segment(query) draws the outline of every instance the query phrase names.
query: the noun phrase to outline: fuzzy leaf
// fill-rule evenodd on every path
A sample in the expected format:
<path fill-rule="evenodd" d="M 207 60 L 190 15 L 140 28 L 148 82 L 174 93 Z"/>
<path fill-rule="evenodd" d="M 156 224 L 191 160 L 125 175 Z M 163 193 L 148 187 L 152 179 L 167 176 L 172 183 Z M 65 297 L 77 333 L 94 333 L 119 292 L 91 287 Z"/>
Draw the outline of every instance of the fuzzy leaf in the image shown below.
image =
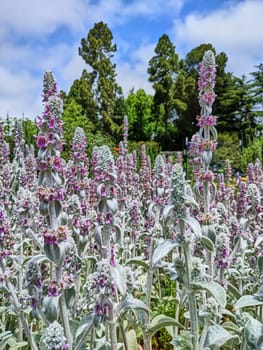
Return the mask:
<path fill-rule="evenodd" d="M 157 315 L 151 322 L 150 327 L 147 332 L 148 334 L 148 335 L 152 336 L 161 329 L 167 327 L 167 326 L 171 326 L 178 327 L 184 329 L 184 326 L 178 322 L 173 318 L 165 315 Z"/>
<path fill-rule="evenodd" d="M 152 263 L 154 267 L 158 264 L 158 262 L 169 254 L 171 250 L 178 246 L 178 243 L 173 240 L 167 239 L 159 244 L 154 251 L 152 258 Z"/>
<path fill-rule="evenodd" d="M 234 306 L 235 310 L 247 307 L 250 307 L 263 305 L 263 300 L 261 301 L 257 299 L 257 298 L 252 295 L 243 295 L 236 303 Z"/>
<path fill-rule="evenodd" d="M 5 331 L 0 334 L 0 350 L 2 350 L 6 349 L 6 345 L 7 345 L 9 341 L 13 336 L 12 332 L 8 331 Z"/>
<path fill-rule="evenodd" d="M 225 322 L 222 324 L 223 328 L 227 330 L 228 331 L 239 334 L 240 333 L 240 329 L 236 324 L 231 321 L 226 321 L 228 322 Z"/>
<path fill-rule="evenodd" d="M 38 186 L 41 186 L 43 182 L 45 176 L 45 172 L 44 171 L 40 171 L 38 177 Z"/>
<path fill-rule="evenodd" d="M 10 346 L 9 350 L 13 350 L 22 348 L 23 347 L 28 346 L 28 342 L 24 341 L 20 342 L 17 343 L 15 339 L 14 338 L 14 343 L 13 345 L 9 344 Z"/>
<path fill-rule="evenodd" d="M 114 198 L 107 198 L 106 203 L 107 201 L 107 205 L 109 209 L 109 211 L 111 211 L 112 213 L 116 213 L 118 209 L 118 203 L 116 199 Z"/>
<path fill-rule="evenodd" d="M 56 172 L 52 172 L 52 176 L 55 182 L 58 187 L 62 186 L 64 183 L 64 177 L 59 174 Z"/>
<path fill-rule="evenodd" d="M 60 201 L 56 200 L 55 199 L 54 203 L 56 215 L 57 219 L 59 217 L 62 211 L 62 206 Z"/>
<path fill-rule="evenodd" d="M 227 285 L 228 290 L 235 298 L 239 299 L 241 296 L 241 295 L 237 288 L 234 286 L 229 282 Z"/>
<path fill-rule="evenodd" d="M 134 329 L 130 329 L 130 330 L 125 333 L 125 334 L 127 341 L 128 346 L 128 350 L 137 350 L 138 348 L 137 337 L 136 333 Z"/>
<path fill-rule="evenodd" d="M 125 268 L 121 265 L 118 265 L 114 267 L 111 267 L 111 273 L 114 280 L 121 295 L 124 296 L 126 295 L 127 289 L 127 281 Z"/>
<path fill-rule="evenodd" d="M 217 140 L 218 136 L 218 134 L 216 129 L 213 125 L 211 128 L 210 126 L 210 131 L 212 136 L 215 141 Z"/>
<path fill-rule="evenodd" d="M 230 340 L 239 339 L 237 335 L 232 335 L 221 326 L 217 325 L 215 325 L 209 327 L 204 346 L 211 350 L 217 350 Z"/>
<path fill-rule="evenodd" d="M 200 283 L 194 283 L 193 286 L 198 289 L 204 289 L 208 291 L 217 301 L 220 305 L 221 307 L 225 308 L 226 304 L 226 294 L 225 290 L 222 286 L 215 282 L 202 282 Z"/>
<path fill-rule="evenodd" d="M 125 313 L 126 311 L 136 309 L 141 309 L 145 311 L 145 312 L 149 312 L 147 305 L 140 300 L 129 296 L 130 297 L 126 297 L 118 304 L 116 309 L 117 313 L 117 314 L 121 315 Z"/>
<path fill-rule="evenodd" d="M 44 249 L 45 253 L 49 259 L 57 265 L 60 266 L 62 265 L 65 259 L 68 247 L 68 245 L 66 241 L 62 241 L 57 244 L 44 244 Z"/>
<path fill-rule="evenodd" d="M 93 313 L 91 312 L 82 319 L 78 328 L 76 331 L 75 338 L 75 339 L 79 338 L 85 331 L 86 335 L 87 335 L 93 325 Z"/>
<path fill-rule="evenodd" d="M 102 241 L 101 232 L 103 227 L 102 225 L 98 225 L 95 227 L 94 234 L 95 240 L 97 244 L 101 247 L 102 245 Z"/>
<path fill-rule="evenodd" d="M 196 237 L 200 237 L 202 236 L 202 232 L 201 227 L 198 221 L 192 217 L 189 216 L 185 218 L 182 218 L 183 221 L 192 228 L 193 232 L 194 233 Z"/>
<path fill-rule="evenodd" d="M 259 235 L 256 240 L 254 246 L 256 249 L 263 241 L 263 235 Z"/>
<path fill-rule="evenodd" d="M 56 321 L 58 318 L 58 305 L 59 297 L 51 296 L 45 296 L 43 300 L 43 303 L 42 310 L 47 320 L 50 322 Z"/>
<path fill-rule="evenodd" d="M 259 340 L 262 335 L 263 331 L 263 327 L 262 323 L 257 320 L 253 318 L 249 319 L 245 326 L 244 331 L 245 338 L 246 340 L 250 350 L 259 350 L 261 349 L 257 347 L 257 344 Z"/>
<path fill-rule="evenodd" d="M 258 256 L 257 263 L 258 268 L 260 273 L 263 274 L 263 256 L 261 255 L 262 256 Z"/>
<path fill-rule="evenodd" d="M 168 206 L 164 207 L 162 214 L 165 219 L 169 216 L 171 211 L 174 207 L 174 205 L 166 205 Z"/>
<path fill-rule="evenodd" d="M 148 264 L 145 260 L 137 259 L 128 259 L 130 260 L 126 261 L 126 265 L 137 265 L 142 267 L 146 269 L 144 270 L 148 270 L 148 266 L 149 268 Z"/>
<path fill-rule="evenodd" d="M 198 204 L 192 196 L 185 194 L 181 196 L 183 197 L 182 198 L 186 199 L 185 200 L 185 204 L 188 204 L 196 208 L 197 210 L 199 207 L 199 205 Z"/>
<path fill-rule="evenodd" d="M 213 241 L 209 238 L 205 236 L 202 236 L 200 240 L 201 240 L 201 243 L 204 248 L 211 252 L 213 252 L 215 248 Z"/>

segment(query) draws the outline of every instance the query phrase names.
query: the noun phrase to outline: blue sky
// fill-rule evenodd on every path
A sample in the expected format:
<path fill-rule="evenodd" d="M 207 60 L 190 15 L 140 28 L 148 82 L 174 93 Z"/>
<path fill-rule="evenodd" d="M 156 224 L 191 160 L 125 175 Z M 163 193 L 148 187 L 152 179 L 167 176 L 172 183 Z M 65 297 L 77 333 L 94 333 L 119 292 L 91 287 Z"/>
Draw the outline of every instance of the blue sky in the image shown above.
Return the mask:
<path fill-rule="evenodd" d="M 0 0 L 0 117 L 8 115 L 19 117 L 23 115 L 32 119 L 42 113 L 41 95 L 43 74 L 47 70 L 52 70 L 56 78 L 59 88 L 68 91 L 74 79 L 79 78 L 86 64 L 77 53 L 81 38 L 85 37 L 96 22 L 105 21 L 113 34 L 113 41 L 118 46 L 114 59 L 117 66 L 117 80 L 126 95 L 132 89 L 144 88 L 148 94 L 153 92 L 148 80 L 147 69 L 149 60 L 154 54 L 154 49 L 161 35 L 168 34 L 175 46 L 180 58 L 184 58 L 189 51 L 203 43 L 212 43 L 218 52 L 224 51 L 229 59 L 227 69 L 238 76 L 247 75 L 254 70 L 254 66 L 263 62 L 263 0 Z"/>

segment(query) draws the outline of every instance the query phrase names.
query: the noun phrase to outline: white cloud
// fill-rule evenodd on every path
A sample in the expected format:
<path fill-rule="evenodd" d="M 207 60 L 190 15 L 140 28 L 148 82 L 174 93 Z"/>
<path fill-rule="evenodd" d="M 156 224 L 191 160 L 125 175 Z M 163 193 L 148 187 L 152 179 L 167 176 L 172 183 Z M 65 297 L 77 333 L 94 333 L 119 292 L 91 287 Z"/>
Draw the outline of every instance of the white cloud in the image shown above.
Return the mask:
<path fill-rule="evenodd" d="M 118 61 L 116 67 L 117 65 L 117 81 L 119 85 L 123 88 L 123 92 L 126 97 L 131 89 L 137 90 L 140 89 L 144 89 L 146 93 L 152 94 L 153 92 L 152 85 L 148 82 L 148 78 L 147 69 L 150 58 L 153 56 L 154 52 L 155 45 L 151 44 L 146 45 L 141 45 L 138 49 L 133 51 L 131 55 L 131 62 L 124 62 Z"/>
<path fill-rule="evenodd" d="M 42 113 L 41 96 L 36 96 L 36 91 L 41 88 L 41 81 L 40 81 L 28 73 L 29 72 L 22 71 L 18 74 L 17 72 L 12 72 L 2 68 L 0 68 L 0 79 L 1 83 L 0 87 L 1 105 L 1 111 L 0 116 L 6 118 L 7 113 L 11 116 L 16 116 L 20 117 L 24 114 L 33 118 L 38 114 Z"/>
<path fill-rule="evenodd" d="M 188 46 L 191 49 L 202 43 L 212 43 L 218 52 L 223 50 L 229 58 L 228 69 L 238 75 L 247 74 L 253 70 L 252 66 L 257 62 L 262 61 L 263 33 L 262 17 L 263 9 L 263 2 L 260 0 L 246 0 L 246 1 L 230 3 L 228 7 L 204 15 L 201 13 L 189 14 L 184 21 L 174 21 L 174 39 L 175 43 L 183 43 L 184 47 Z"/>
<path fill-rule="evenodd" d="M 37 36 L 51 33 L 61 25 L 66 25 L 76 29 L 81 24 L 86 13 L 86 6 L 84 0 L 26 0 L 20 1 L 14 0 L 0 1 L 0 11 L 1 15 L 0 20 L 0 24 L 8 28 L 10 32 L 19 35 L 24 35 Z"/>

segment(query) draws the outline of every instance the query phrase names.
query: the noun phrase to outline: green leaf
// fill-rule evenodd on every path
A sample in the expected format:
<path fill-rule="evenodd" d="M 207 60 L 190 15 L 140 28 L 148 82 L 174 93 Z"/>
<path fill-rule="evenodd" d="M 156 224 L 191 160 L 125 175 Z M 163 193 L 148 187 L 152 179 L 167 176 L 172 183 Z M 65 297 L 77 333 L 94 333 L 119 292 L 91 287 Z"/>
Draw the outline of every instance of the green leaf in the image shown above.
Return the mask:
<path fill-rule="evenodd" d="M 197 209 L 199 209 L 199 205 L 198 204 L 193 197 L 194 196 L 192 196 L 185 194 L 181 196 L 183 197 L 182 198 L 186 199 L 185 200 L 185 204 L 186 204 L 190 205 L 196 208 Z"/>
<path fill-rule="evenodd" d="M 54 203 L 56 215 L 57 219 L 59 217 L 62 211 L 62 206 L 60 201 L 56 200 L 55 199 Z"/>
<path fill-rule="evenodd" d="M 263 305 L 263 301 L 258 300 L 257 298 L 252 295 L 244 295 L 238 300 L 234 306 L 235 310 L 247 307 L 250 307 Z"/>
<path fill-rule="evenodd" d="M 244 335 L 250 350 L 260 350 L 257 346 L 257 344 L 259 340 L 262 335 L 263 331 L 263 327 L 262 323 L 257 320 L 253 318 L 249 319 L 245 326 L 244 331 Z"/>
<path fill-rule="evenodd" d="M 45 296 L 43 300 L 43 303 L 42 310 L 47 320 L 50 322 L 56 321 L 58 319 L 59 311 L 58 307 L 59 297 L 57 296 Z"/>
<path fill-rule="evenodd" d="M 234 323 L 230 321 L 226 321 L 228 322 L 225 322 L 222 324 L 223 328 L 227 330 L 228 331 L 235 333 L 239 333 L 238 334 L 240 333 L 240 328 Z"/>
<path fill-rule="evenodd" d="M 203 247 L 209 251 L 213 252 L 215 248 L 213 241 L 209 238 L 205 236 L 202 236 L 200 240 Z"/>
<path fill-rule="evenodd" d="M 256 240 L 254 246 L 256 249 L 263 241 L 263 235 L 259 235 Z"/>
<path fill-rule="evenodd" d="M 126 261 L 126 265 L 137 265 L 142 267 L 146 269 L 144 270 L 148 270 L 149 265 L 148 264 L 145 260 L 137 259 L 128 259 L 130 260 Z"/>
<path fill-rule="evenodd" d="M 117 306 L 116 309 L 117 314 L 122 315 L 127 311 L 129 310 L 140 309 L 144 310 L 145 312 L 149 312 L 147 305 L 140 300 L 136 298 L 126 296 Z"/>
<path fill-rule="evenodd" d="M 263 274 L 263 256 L 261 255 L 262 256 L 258 256 L 257 263 L 258 268 L 260 273 Z"/>
<path fill-rule="evenodd" d="M 221 326 L 217 325 L 215 325 L 209 327 L 205 341 L 204 346 L 209 348 L 211 350 L 217 350 L 230 340 L 238 339 L 240 338 L 236 335 L 232 335 Z"/>
<path fill-rule="evenodd" d="M 16 339 L 13 336 L 12 332 L 8 331 L 7 331 L 0 333 L 0 350 L 4 350 L 6 349 L 6 345 L 8 344 L 10 339 L 12 338 Z"/>
<path fill-rule="evenodd" d="M 165 219 L 170 215 L 171 211 L 174 207 L 174 205 L 166 205 L 168 206 L 164 207 L 162 214 Z"/>
<path fill-rule="evenodd" d="M 178 247 L 178 243 L 173 240 L 168 239 L 160 243 L 156 248 L 153 254 L 152 258 L 152 262 L 153 266 L 157 265 L 159 261 L 168 255 L 172 249 L 174 249 L 177 245 Z"/>
<path fill-rule="evenodd" d="M 38 186 L 41 186 L 43 182 L 45 176 L 45 172 L 44 171 L 40 171 L 38 177 Z"/>
<path fill-rule="evenodd" d="M 77 330 L 76 329 L 75 339 L 79 338 L 85 331 L 86 334 L 86 336 L 91 329 L 93 325 L 93 313 L 91 312 L 82 319 Z"/>
<path fill-rule="evenodd" d="M 107 201 L 107 205 L 109 209 L 112 213 L 116 213 L 118 209 L 118 203 L 116 199 L 114 198 L 108 198 Z"/>
<path fill-rule="evenodd" d="M 135 330 L 131 329 L 125 333 L 126 338 L 128 346 L 128 350 L 136 350 L 138 349 L 137 336 Z"/>
<path fill-rule="evenodd" d="M 121 295 L 124 296 L 126 295 L 127 289 L 127 278 L 125 269 L 122 265 L 118 265 L 114 267 L 111 267 L 111 273 L 114 280 Z"/>
<path fill-rule="evenodd" d="M 15 341 L 15 344 L 11 346 L 10 346 L 9 350 L 13 350 L 22 348 L 23 347 L 28 346 L 28 343 L 25 341 L 24 341 L 17 343 Z"/>
<path fill-rule="evenodd" d="M 217 301 L 220 305 L 221 307 L 225 308 L 226 304 L 226 294 L 225 290 L 222 286 L 215 282 L 203 282 L 201 283 L 194 283 L 193 286 L 198 289 L 204 289 L 208 291 Z"/>
<path fill-rule="evenodd" d="M 234 286 L 229 282 L 228 284 L 227 282 L 227 287 L 229 292 L 236 298 L 237 298 L 237 299 L 241 297 L 241 295 L 237 288 Z"/>
<path fill-rule="evenodd" d="M 150 336 L 152 336 L 161 329 L 166 327 L 171 326 L 178 327 L 184 329 L 184 326 L 178 322 L 173 318 L 165 315 L 158 315 L 152 320 L 149 328 L 147 332 Z"/>
<path fill-rule="evenodd" d="M 196 237 L 198 237 L 198 238 L 202 236 L 202 232 L 201 227 L 198 221 L 192 217 L 188 216 L 189 217 L 183 218 L 182 219 L 187 225 L 191 227 L 192 230 Z"/>

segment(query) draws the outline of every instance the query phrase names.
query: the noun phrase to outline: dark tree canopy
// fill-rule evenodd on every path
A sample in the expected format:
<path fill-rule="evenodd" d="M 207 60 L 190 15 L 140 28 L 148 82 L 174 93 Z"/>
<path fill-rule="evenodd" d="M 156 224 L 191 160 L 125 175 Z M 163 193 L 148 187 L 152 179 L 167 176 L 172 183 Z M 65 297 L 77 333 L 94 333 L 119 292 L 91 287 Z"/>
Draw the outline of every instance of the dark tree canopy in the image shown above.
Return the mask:
<path fill-rule="evenodd" d="M 116 65 L 111 61 L 117 49 L 116 44 L 112 44 L 113 37 L 112 33 L 106 24 L 102 22 L 97 22 L 89 32 L 87 38 L 81 40 L 81 46 L 79 49 L 79 54 L 89 66 L 91 70 L 89 77 L 92 91 L 97 105 L 97 116 L 102 126 L 106 130 L 112 135 L 117 135 L 120 131 L 120 125 L 122 121 L 123 115 L 115 115 L 115 113 L 122 113 L 123 108 L 120 108 L 120 104 L 123 100 L 121 87 L 116 82 Z"/>

